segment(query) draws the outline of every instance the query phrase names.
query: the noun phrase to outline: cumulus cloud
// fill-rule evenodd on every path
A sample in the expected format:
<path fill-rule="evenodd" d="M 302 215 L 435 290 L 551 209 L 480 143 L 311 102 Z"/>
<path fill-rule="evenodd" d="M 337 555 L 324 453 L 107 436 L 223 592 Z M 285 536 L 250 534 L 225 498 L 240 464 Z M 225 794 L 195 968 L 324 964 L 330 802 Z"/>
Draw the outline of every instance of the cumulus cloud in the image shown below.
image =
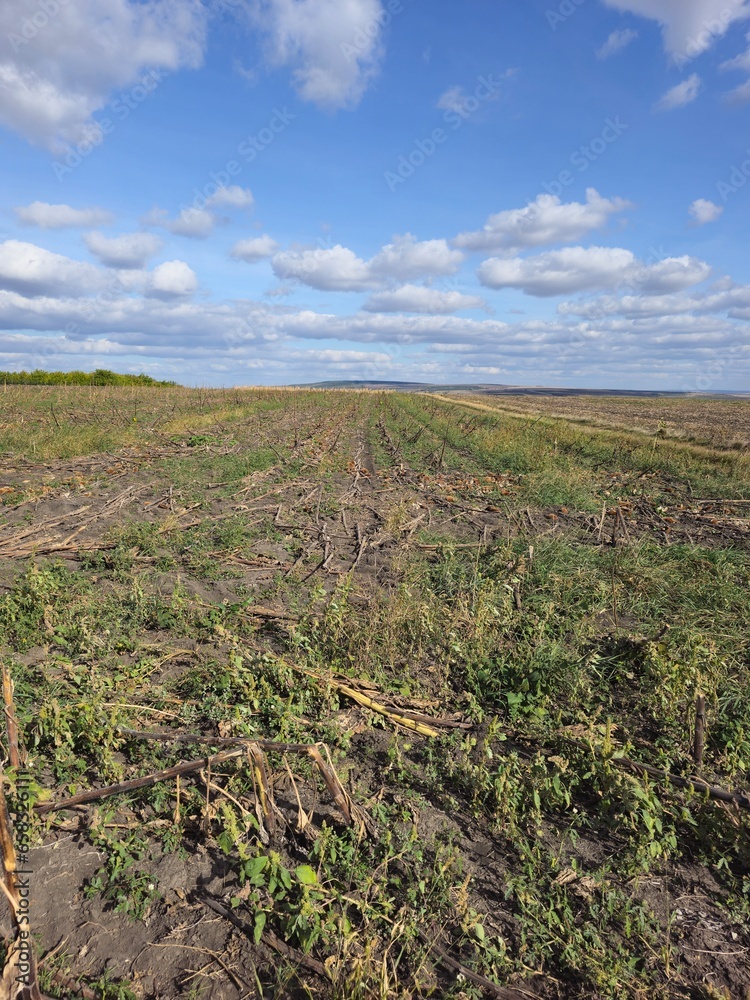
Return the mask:
<path fill-rule="evenodd" d="M 706 199 L 697 199 L 689 206 L 689 212 L 698 225 L 703 225 L 715 221 L 724 211 L 723 207 L 716 204 Z"/>
<path fill-rule="evenodd" d="M 273 64 L 291 66 L 296 88 L 301 98 L 327 109 L 351 108 L 357 105 L 378 68 L 382 54 L 382 27 L 392 15 L 385 11 L 380 0 L 255 0 L 252 10 L 255 21 L 266 33 L 268 57 Z"/>
<path fill-rule="evenodd" d="M 740 320 L 750 319 L 750 285 L 736 285 L 730 282 L 728 286 L 722 287 L 724 282 L 718 282 L 707 290 L 694 290 L 687 294 L 676 292 L 661 294 L 636 294 L 606 295 L 583 301 L 563 302 L 556 307 L 559 314 L 565 316 L 579 316 L 591 320 L 617 316 L 640 320 L 667 317 L 673 318 L 690 314 L 706 315 L 723 313 L 733 319 Z"/>
<path fill-rule="evenodd" d="M 254 198 L 250 190 L 236 185 L 231 186 L 221 186 L 217 190 L 207 201 L 207 205 L 212 206 L 224 206 L 242 209 L 251 208 L 254 204 Z"/>
<path fill-rule="evenodd" d="M 468 97 L 466 92 L 462 86 L 453 86 L 445 91 L 438 100 L 436 105 L 438 109 L 454 112 L 462 114 L 464 110 Z"/>
<path fill-rule="evenodd" d="M 402 236 L 396 236 L 392 243 L 385 245 L 382 249 L 370 262 L 370 267 L 374 275 L 393 278 L 400 280 L 423 276 L 445 276 L 455 274 L 464 260 L 464 256 L 460 251 L 450 248 L 446 240 L 438 239 L 418 241 L 412 234 L 408 233 Z"/>
<path fill-rule="evenodd" d="M 205 42 L 206 10 L 199 0 L 149 0 L 148 4 L 131 0 L 69 0 L 41 6 L 38 0 L 15 0 L 0 5 L 0 122 L 35 143 L 55 148 L 62 143 L 75 143 L 98 132 L 92 117 L 104 107 L 112 91 L 136 84 L 148 70 L 156 73 L 200 66 Z"/>
<path fill-rule="evenodd" d="M 32 244 L 15 240 L 8 240 L 0 244 L 0 289 L 15 292 L 31 297 L 38 296 L 88 294 L 94 292 L 103 285 L 104 279 L 101 271 L 93 265 L 75 261 Z"/>
<path fill-rule="evenodd" d="M 739 104 L 743 104 L 750 101 L 750 79 L 743 84 L 735 88 L 726 95 L 726 99 L 731 103 Z"/>
<path fill-rule="evenodd" d="M 319 290 L 346 291 L 362 291 L 380 288 L 389 279 L 404 281 L 418 277 L 443 276 L 456 273 L 463 259 L 463 253 L 449 247 L 447 241 L 441 239 L 420 241 L 408 233 L 402 236 L 397 236 L 369 261 L 362 260 L 350 249 L 339 245 L 329 248 L 284 251 L 275 255 L 272 264 L 275 274 L 283 280 L 293 279 Z"/>
<path fill-rule="evenodd" d="M 750 46 L 745 51 L 736 57 L 721 64 L 721 69 L 726 70 L 737 70 L 745 72 L 750 72 Z M 735 103 L 744 103 L 750 100 L 750 79 L 745 82 L 731 91 L 726 95 L 729 101 Z M 750 43 L 750 34 L 748 34 L 747 39 Z"/>
<path fill-rule="evenodd" d="M 52 204 L 36 201 L 27 206 L 16 207 L 14 211 L 19 221 L 24 224 L 37 226 L 44 229 L 54 229 L 88 227 L 111 224 L 113 215 L 103 209 L 94 207 L 81 209 L 77 209 L 65 204 Z"/>
<path fill-rule="evenodd" d="M 148 289 L 148 294 L 160 298 L 168 299 L 183 298 L 191 295 L 198 288 L 198 280 L 196 275 L 193 271 L 184 261 L 174 260 L 158 265 L 151 274 Z"/>
<path fill-rule="evenodd" d="M 512 323 L 452 316 L 357 313 L 350 315 L 270 307 L 248 300 L 226 302 L 116 293 L 79 298 L 64 294 L 32 297 L 0 289 L 0 363 L 7 368 L 34 367 L 41 361 L 52 367 L 96 366 L 98 358 L 119 357 L 118 367 L 135 366 L 204 383 L 212 375 L 223 382 L 247 369 L 263 369 L 267 381 L 306 381 L 325 377 L 330 365 L 383 365 L 389 371 L 397 352 L 399 377 L 435 381 L 475 380 L 476 376 L 504 372 L 504 382 L 570 384 L 585 374 L 587 384 L 661 384 L 667 388 L 700 388 L 696 380 L 708 378 L 711 386 L 725 387 L 724 367 L 715 376 L 707 366 L 719 356 L 737 386 L 745 385 L 750 371 L 750 346 L 746 341 L 746 323 L 725 314 L 726 307 L 750 307 L 750 288 L 722 284 L 717 294 L 639 296 L 663 303 L 662 313 L 653 316 L 617 311 L 573 318 L 527 319 Z M 300 343 L 321 342 L 321 351 L 300 350 Z M 617 297 L 620 304 L 637 296 Z"/>
<path fill-rule="evenodd" d="M 750 47 L 745 52 L 729 60 L 723 62 L 721 65 L 721 70 L 737 70 L 750 72 Z M 750 42 L 750 33 L 746 37 L 747 41 Z"/>
<path fill-rule="evenodd" d="M 128 269 L 143 269 L 148 259 L 158 253 L 162 246 L 162 240 L 153 233 L 137 232 L 109 238 L 98 232 L 91 232 L 84 235 L 84 240 L 89 250 L 100 262 L 108 267 Z"/>
<path fill-rule="evenodd" d="M 162 209 L 154 209 L 145 217 L 141 221 L 143 225 L 161 227 L 174 234 L 194 239 L 207 239 L 212 233 L 217 221 L 215 214 L 206 208 L 185 207 L 175 218 L 170 219 L 168 213 Z"/>
<path fill-rule="evenodd" d="M 623 49 L 633 42 L 638 36 L 638 32 L 631 29 L 622 29 L 614 31 L 610 34 L 605 42 L 596 52 L 597 59 L 601 60 L 605 60 Z"/>
<path fill-rule="evenodd" d="M 486 304 L 481 297 L 463 294 L 455 290 L 446 291 L 410 284 L 398 288 L 377 293 L 369 297 L 364 306 L 366 311 L 380 313 L 406 312 L 439 315 L 451 314 L 461 310 L 484 308 Z"/>
<path fill-rule="evenodd" d="M 389 365 L 393 360 L 392 355 L 381 352 L 329 349 L 311 350 L 294 353 L 302 362 L 311 361 L 334 365 L 338 368 L 342 367 L 347 368 L 375 365 Z"/>
<path fill-rule="evenodd" d="M 173 234 L 193 239 L 205 239 L 209 237 L 220 220 L 213 209 L 217 207 L 248 209 L 254 205 L 254 197 L 249 189 L 238 186 L 221 186 L 209 198 L 196 198 L 191 206 L 183 206 L 176 217 L 171 218 L 166 210 L 156 207 L 141 220 L 142 225 L 162 227 Z"/>
<path fill-rule="evenodd" d="M 745 0 L 734 0 L 730 3 L 725 0 L 603 0 L 607 5 L 620 11 L 633 13 L 656 21 L 661 25 L 665 49 L 673 58 L 685 60 L 694 58 L 711 47 L 718 39 L 724 35 L 732 23 L 750 16 L 750 4 Z"/>
<path fill-rule="evenodd" d="M 293 279 L 319 290 L 344 291 L 364 291 L 373 287 L 373 279 L 368 265 L 351 250 L 340 245 L 329 248 L 320 248 L 312 250 L 293 250 L 283 251 L 275 255 L 272 262 L 274 273 L 283 280 Z"/>
<path fill-rule="evenodd" d="M 409 358 L 419 358 L 420 379 L 438 381 L 471 380 L 503 371 L 503 381 L 573 383 L 585 371 L 588 384 L 607 384 L 648 383 L 663 377 L 665 388 L 682 388 L 679 377 L 705 378 L 706 362 L 718 351 L 732 361 L 714 387 L 728 387 L 750 377 L 750 350 L 746 334 L 750 311 L 750 286 L 739 286 L 727 278 L 701 285 L 711 274 L 706 263 L 687 256 L 643 262 L 626 249 L 576 246 L 524 256 L 496 257 L 482 265 L 487 286 L 518 289 L 535 296 L 571 295 L 574 300 L 561 302 L 551 318 L 518 316 L 511 322 L 462 316 L 460 311 L 486 307 L 481 297 L 404 280 L 395 285 L 398 270 L 448 271 L 460 263 L 454 248 L 440 240 L 419 242 L 410 234 L 395 237 L 369 260 L 341 247 L 291 252 L 317 254 L 311 262 L 320 286 L 367 288 L 371 294 L 360 311 L 347 315 L 335 306 L 325 312 L 249 300 L 213 300 L 198 293 L 198 278 L 185 261 L 174 260 L 147 270 L 102 268 L 14 240 L 0 243 L 0 368 L 104 364 L 113 355 L 126 370 L 141 358 L 165 374 L 201 380 L 236 378 L 243 369 L 262 368 L 265 381 L 310 381 L 335 365 L 390 371 L 397 354 L 400 379 L 416 375 Z M 112 237 L 103 248 L 108 255 L 126 252 L 116 241 L 146 233 Z M 300 350 L 300 344 L 318 343 L 322 351 Z M 110 256 L 114 265 L 133 261 Z M 579 294 L 601 291 L 599 298 Z"/>
<path fill-rule="evenodd" d="M 711 267 L 705 262 L 687 255 L 678 257 L 668 258 L 653 264 L 638 264 L 631 275 L 624 279 L 646 295 L 675 292 L 694 286 L 706 280 L 712 273 Z"/>
<path fill-rule="evenodd" d="M 510 252 L 526 248 L 574 242 L 590 232 L 604 227 L 612 216 L 631 207 L 630 203 L 620 198 L 608 199 L 601 196 L 595 188 L 588 188 L 586 194 L 586 203 L 562 203 L 559 197 L 548 194 L 541 194 L 524 208 L 503 211 L 489 217 L 482 230 L 462 233 L 453 241 L 456 247 L 472 251 L 505 251 Z"/>
<path fill-rule="evenodd" d="M 231 257 L 250 263 L 254 263 L 272 257 L 279 249 L 279 244 L 268 233 L 261 236 L 238 241 L 232 248 L 230 253 Z"/>
<path fill-rule="evenodd" d="M 667 111 L 676 109 L 687 105 L 695 101 L 699 93 L 701 86 L 701 77 L 697 74 L 692 74 L 689 78 L 668 90 L 663 96 L 657 104 L 657 110 Z"/>
<path fill-rule="evenodd" d="M 647 293 L 676 291 L 698 283 L 706 279 L 711 273 L 710 266 L 692 257 L 669 258 L 652 265 L 641 263 L 629 249 L 594 247 L 570 247 L 528 258 L 490 258 L 479 267 L 478 275 L 483 284 L 493 289 L 516 288 L 531 296 L 547 297 L 583 291 L 610 289 L 625 285 L 636 287 Z"/>

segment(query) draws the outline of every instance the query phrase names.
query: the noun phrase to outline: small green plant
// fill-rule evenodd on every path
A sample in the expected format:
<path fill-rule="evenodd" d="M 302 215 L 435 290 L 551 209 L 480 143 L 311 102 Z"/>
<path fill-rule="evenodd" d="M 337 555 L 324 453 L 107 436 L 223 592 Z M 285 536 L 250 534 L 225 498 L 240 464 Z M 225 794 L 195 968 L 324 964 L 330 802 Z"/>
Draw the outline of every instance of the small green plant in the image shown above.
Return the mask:
<path fill-rule="evenodd" d="M 134 833 L 124 837 L 111 835 L 102 824 L 93 831 L 95 845 L 106 853 L 106 862 L 95 874 L 86 887 L 86 895 L 90 897 L 100 894 L 114 905 L 114 909 L 134 920 L 142 920 L 158 896 L 157 879 L 136 864 L 148 854 L 148 843 L 140 836 Z"/>

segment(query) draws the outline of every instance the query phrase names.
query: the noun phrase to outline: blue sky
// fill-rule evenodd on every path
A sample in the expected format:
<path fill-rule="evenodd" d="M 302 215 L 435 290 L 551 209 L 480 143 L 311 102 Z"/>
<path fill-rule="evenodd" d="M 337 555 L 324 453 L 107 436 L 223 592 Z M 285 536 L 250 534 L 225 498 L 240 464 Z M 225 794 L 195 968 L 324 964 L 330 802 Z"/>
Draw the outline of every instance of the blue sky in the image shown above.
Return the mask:
<path fill-rule="evenodd" d="M 7 0 L 0 11 L 0 369 L 113 367 L 196 384 L 269 384 L 350 378 L 707 391 L 750 388 L 750 265 L 747 252 L 750 195 L 750 1 L 735 0 L 331 0 Z"/>

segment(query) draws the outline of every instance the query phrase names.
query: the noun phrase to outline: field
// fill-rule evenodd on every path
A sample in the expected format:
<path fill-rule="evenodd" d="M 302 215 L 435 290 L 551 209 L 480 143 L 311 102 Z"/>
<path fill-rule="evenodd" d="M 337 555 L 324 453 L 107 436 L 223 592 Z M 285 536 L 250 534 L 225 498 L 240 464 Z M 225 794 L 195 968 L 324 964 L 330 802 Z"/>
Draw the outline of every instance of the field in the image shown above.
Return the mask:
<path fill-rule="evenodd" d="M 4 785 L 20 857 L 28 828 L 31 916 L 42 994 L 60 998 L 455 998 L 750 998 L 750 457 L 750 401 L 491 398 L 346 391 L 8 386 L 0 395 L 0 647 L 5 680 Z M 5 907 L 0 933 L 12 940 L 11 907 Z"/>
<path fill-rule="evenodd" d="M 742 398 L 692 397 L 601 397 L 581 395 L 554 396 L 534 395 L 494 396 L 487 394 L 480 401 L 507 412 L 551 418 L 560 418 L 595 427 L 629 430 L 722 448 L 750 448 L 750 400 Z"/>

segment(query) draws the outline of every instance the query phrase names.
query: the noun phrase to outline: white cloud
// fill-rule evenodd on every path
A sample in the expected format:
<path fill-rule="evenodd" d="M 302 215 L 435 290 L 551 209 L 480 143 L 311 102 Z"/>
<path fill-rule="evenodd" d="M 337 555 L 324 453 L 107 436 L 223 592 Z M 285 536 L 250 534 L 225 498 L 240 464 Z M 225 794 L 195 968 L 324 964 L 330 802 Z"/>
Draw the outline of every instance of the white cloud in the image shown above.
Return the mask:
<path fill-rule="evenodd" d="M 339 245 L 329 248 L 321 248 L 313 250 L 283 251 L 274 256 L 272 262 L 274 273 L 283 280 L 293 279 L 319 290 L 348 291 L 364 291 L 373 287 L 373 280 L 368 264 L 349 249 Z"/>
<path fill-rule="evenodd" d="M 100 288 L 104 282 L 102 272 L 93 265 L 76 261 L 29 243 L 13 240 L 0 243 L 0 290 L 16 292 L 26 296 L 42 296 L 88 294 Z"/>
<path fill-rule="evenodd" d="M 623 49 L 633 42 L 638 36 L 638 32 L 631 29 L 620 29 L 612 32 L 608 37 L 605 43 L 597 50 L 596 55 L 599 60 L 605 60 Z"/>
<path fill-rule="evenodd" d="M 747 103 L 750 99 L 750 79 L 743 84 L 735 88 L 726 95 L 728 102 L 740 104 Z"/>
<path fill-rule="evenodd" d="M 724 210 L 722 206 L 717 205 L 709 200 L 703 199 L 697 199 L 689 206 L 689 212 L 699 226 L 715 221 L 722 214 Z"/>
<path fill-rule="evenodd" d="M 504 211 L 489 217 L 482 230 L 460 234 L 454 241 L 455 246 L 471 251 L 512 251 L 526 248 L 574 242 L 590 232 L 604 227 L 612 215 L 619 213 L 630 207 L 630 203 L 620 198 L 609 199 L 601 197 L 594 187 L 586 191 L 586 203 L 562 203 L 558 197 L 548 194 L 541 194 L 524 208 Z"/>
<path fill-rule="evenodd" d="M 633 274 L 624 280 L 630 283 L 646 295 L 681 291 L 704 281 L 711 275 L 713 269 L 705 262 L 687 255 L 665 259 L 655 264 L 641 264 L 635 268 Z"/>
<path fill-rule="evenodd" d="M 478 275 L 483 284 L 493 289 L 516 288 L 531 296 L 546 297 L 600 289 L 612 289 L 625 285 L 633 286 L 647 293 L 676 291 L 688 287 L 706 279 L 712 271 L 707 264 L 690 257 L 669 258 L 652 265 L 641 263 L 629 249 L 595 247 L 570 247 L 528 258 L 490 258 L 479 267 Z"/>
<path fill-rule="evenodd" d="M 750 72 L 750 46 L 745 51 L 736 57 L 721 64 L 721 69 L 726 70 L 737 70 L 746 72 Z M 726 96 L 731 102 L 738 103 L 744 103 L 750 100 L 750 80 L 730 91 Z M 747 41 L 750 42 L 750 34 L 747 34 Z"/>
<path fill-rule="evenodd" d="M 254 205 L 254 198 L 250 190 L 239 186 L 234 185 L 232 186 L 221 186 L 207 201 L 207 205 L 212 206 L 224 206 L 243 209 L 250 208 Z"/>
<path fill-rule="evenodd" d="M 665 313 L 627 316 L 623 310 L 571 321 L 563 318 L 523 320 L 509 324 L 493 319 L 474 320 L 452 316 L 354 313 L 349 315 L 268 307 L 252 301 L 217 302 L 111 294 L 85 298 L 28 296 L 0 289 L 0 366 L 16 370 L 22 367 L 111 366 L 114 357 L 120 370 L 140 370 L 199 383 L 249 380 L 243 372 L 254 371 L 253 382 L 311 381 L 324 377 L 332 365 L 364 366 L 373 374 L 398 371 L 398 378 L 437 381 L 476 381 L 476 377 L 503 373 L 503 381 L 529 384 L 688 388 L 744 388 L 750 375 L 750 352 L 744 323 L 724 315 L 706 315 L 707 311 L 721 312 L 728 305 L 750 305 L 750 289 L 721 283 L 720 295 L 661 296 Z M 321 351 L 299 348 L 310 341 L 321 342 Z"/>
<path fill-rule="evenodd" d="M 49 204 L 38 200 L 27 206 L 16 207 L 14 211 L 20 222 L 27 225 L 34 225 L 44 229 L 53 229 L 87 227 L 106 225 L 112 222 L 112 214 L 97 207 L 77 209 L 65 204 Z"/>
<path fill-rule="evenodd" d="M 254 18 L 268 35 L 268 56 L 273 64 L 291 66 L 297 91 L 303 99 L 329 109 L 355 107 L 377 70 L 382 53 L 381 37 L 382 25 L 389 19 L 380 0 L 254 0 Z"/>
<path fill-rule="evenodd" d="M 420 242 L 409 233 L 397 236 L 369 261 L 362 260 L 351 250 L 340 245 L 329 248 L 284 251 L 275 255 L 272 262 L 275 274 L 282 279 L 294 279 L 319 290 L 362 291 L 380 288 L 388 278 L 403 281 L 418 277 L 443 276 L 456 273 L 463 259 L 463 253 L 450 248 L 445 240 L 439 239 Z"/>
<path fill-rule="evenodd" d="M 197 276 L 185 262 L 178 260 L 174 260 L 158 265 L 151 274 L 148 288 L 149 294 L 159 298 L 170 299 L 190 296 L 198 287 Z"/>
<path fill-rule="evenodd" d="M 234 258 L 252 263 L 271 257 L 279 250 L 279 244 L 268 233 L 261 236 L 238 241 L 232 248 L 230 254 Z"/>
<path fill-rule="evenodd" d="M 448 316 L 410 316 L 360 313 L 344 316 L 306 310 L 273 318 L 273 328 L 288 335 L 309 339 L 326 339 L 349 340 L 362 343 L 395 343 L 399 344 L 453 342 L 463 339 L 489 344 L 497 344 L 510 334 L 511 328 L 505 323 L 495 320 L 477 320 Z"/>
<path fill-rule="evenodd" d="M 455 274 L 464 260 L 464 256 L 460 251 L 450 248 L 446 240 L 436 239 L 420 242 L 411 233 L 394 237 L 393 242 L 384 246 L 380 252 L 369 262 L 373 274 L 403 280 L 423 276 L 445 276 Z"/>
<path fill-rule="evenodd" d="M 722 63 L 721 70 L 738 70 L 750 72 L 750 46 L 745 52 L 733 58 Z M 746 37 L 747 41 L 750 42 L 750 33 Z"/>
<path fill-rule="evenodd" d="M 142 224 L 149 226 L 159 226 L 174 234 L 195 239 L 205 239 L 211 235 L 217 220 L 214 213 L 204 208 L 187 207 L 182 209 L 177 217 L 170 219 L 166 210 L 156 208 L 141 220 Z"/>
<path fill-rule="evenodd" d="M 666 388 L 683 388 L 682 380 L 712 380 L 712 388 L 742 387 L 750 376 L 750 347 L 747 343 L 747 324 L 750 319 L 750 286 L 735 285 L 728 277 L 701 286 L 710 273 L 708 265 L 689 256 L 644 262 L 622 248 L 570 247 L 519 259 L 487 261 L 496 284 L 541 296 L 571 293 L 577 301 L 563 301 L 550 318 L 519 316 L 510 322 L 450 314 L 458 310 L 485 307 L 481 297 L 412 283 L 392 288 L 393 256 L 382 251 L 368 261 L 347 250 L 351 281 L 377 281 L 363 310 L 346 316 L 336 305 L 324 312 L 248 300 L 217 300 L 198 294 L 198 278 L 184 261 L 170 261 L 150 271 L 102 269 L 16 240 L 0 244 L 0 368 L 112 366 L 106 359 L 117 358 L 117 369 L 148 371 L 195 382 L 243 380 L 242 371 L 260 370 L 264 381 L 314 381 L 335 365 L 390 377 L 439 381 L 475 380 L 502 371 L 504 382 L 628 386 L 661 383 Z M 437 240 L 420 243 L 408 236 L 394 238 L 387 247 L 402 247 L 399 263 L 407 268 Z M 450 266 L 444 246 L 433 247 L 418 266 Z M 710 366 L 718 357 L 724 366 L 716 376 Z M 577 295 L 589 290 L 605 292 L 598 298 Z M 340 268 L 328 279 L 340 282 L 345 276 Z M 385 273 L 375 273 L 373 262 L 380 258 Z M 321 351 L 300 348 L 320 345 Z"/>
<path fill-rule="evenodd" d="M 750 16 L 750 5 L 744 0 L 603 0 L 607 5 L 618 10 L 633 13 L 659 22 L 662 27 L 665 50 L 679 61 L 691 59 L 710 48 L 718 38 L 722 37 L 733 22 Z"/>
<path fill-rule="evenodd" d="M 389 364 L 394 360 L 390 354 L 368 351 L 359 351 L 328 349 L 312 350 L 294 353 L 301 361 L 313 361 L 322 362 L 340 367 L 350 367 L 377 364 Z"/>
<path fill-rule="evenodd" d="M 101 263 L 109 267 L 128 269 L 143 269 L 148 259 L 158 253 L 162 246 L 162 240 L 154 234 L 139 232 L 124 234 L 118 237 L 108 238 L 98 232 L 91 232 L 84 235 L 84 240 L 91 253 L 98 258 Z"/>
<path fill-rule="evenodd" d="M 446 291 L 408 284 L 396 289 L 377 293 L 369 297 L 364 306 L 365 311 L 380 313 L 407 312 L 437 315 L 454 313 L 460 310 L 484 308 L 486 304 L 481 297 L 463 294 L 455 290 Z"/>
<path fill-rule="evenodd" d="M 215 216 L 210 212 L 204 209 L 186 208 L 173 220 L 168 220 L 164 224 L 169 231 L 176 235 L 180 235 L 190 238 L 203 239 L 208 237 L 212 233 L 216 220 Z"/>
<path fill-rule="evenodd" d="M 156 207 L 141 220 L 142 225 L 161 227 L 174 234 L 194 239 L 207 239 L 212 233 L 217 223 L 221 221 L 212 209 L 219 206 L 241 209 L 251 208 L 254 204 L 254 198 L 250 190 L 239 186 L 221 186 L 208 198 L 196 198 L 191 206 L 182 207 L 178 215 L 170 219 L 167 211 Z"/>
<path fill-rule="evenodd" d="M 61 142 L 76 143 L 99 133 L 91 118 L 104 107 L 112 91 L 138 84 L 147 69 L 158 82 L 160 72 L 200 66 L 204 49 L 206 12 L 199 0 L 150 0 L 146 3 L 123 0 L 57 0 L 45 6 L 37 0 L 14 0 L 0 4 L 0 122 L 33 142 L 56 148 Z"/>
<path fill-rule="evenodd" d="M 468 96 L 463 87 L 459 86 L 453 86 L 444 92 L 437 101 L 437 109 L 450 111 L 462 114 L 465 107 Z"/>
<path fill-rule="evenodd" d="M 675 109 L 686 106 L 696 100 L 700 90 L 702 81 L 698 74 L 692 74 L 689 78 L 667 91 L 657 104 L 657 109 L 666 111 Z"/>
<path fill-rule="evenodd" d="M 699 315 L 725 313 L 732 318 L 744 320 L 750 318 L 750 285 L 734 285 L 731 281 L 728 287 L 721 287 L 724 282 L 718 282 L 707 291 L 688 293 L 673 292 L 662 294 L 638 294 L 608 295 L 580 302 L 571 301 L 559 304 L 556 311 L 563 316 L 579 316 L 592 320 L 598 320 L 605 317 L 620 316 L 638 320 L 665 317 L 675 317 L 691 313 Z"/>

